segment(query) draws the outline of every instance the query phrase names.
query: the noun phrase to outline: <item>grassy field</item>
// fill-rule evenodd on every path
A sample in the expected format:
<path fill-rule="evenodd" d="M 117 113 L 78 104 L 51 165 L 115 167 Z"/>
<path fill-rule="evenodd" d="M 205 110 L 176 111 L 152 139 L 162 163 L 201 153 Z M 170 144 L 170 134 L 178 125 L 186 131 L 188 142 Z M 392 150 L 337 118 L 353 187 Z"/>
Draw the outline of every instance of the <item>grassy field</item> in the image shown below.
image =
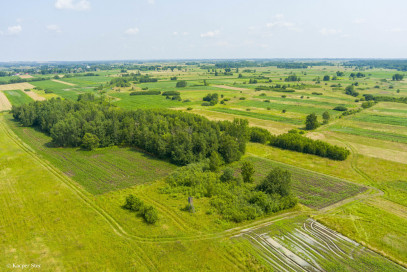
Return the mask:
<path fill-rule="evenodd" d="M 84 151 L 79 148 L 56 148 L 52 147 L 51 138 L 32 128 L 26 128 L 19 126 L 19 124 L 11 120 L 10 115 L 7 122 L 17 135 L 27 143 L 42 156 L 56 166 L 68 176 L 76 181 L 92 194 L 99 194 L 139 184 L 150 182 L 164 177 L 177 167 L 169 163 L 155 158 L 147 154 L 131 148 L 123 147 L 112 147 L 88 151 Z"/>
<path fill-rule="evenodd" d="M 33 99 L 28 96 L 28 95 L 23 92 L 25 91 L 17 90 L 7 90 L 9 91 L 4 91 L 4 93 L 8 99 L 11 104 L 16 106 L 21 105 L 27 103 L 33 102 Z"/>
<path fill-rule="evenodd" d="M 355 202 L 347 205 L 339 209 L 332 213 L 323 215 L 319 215 L 314 217 L 319 221 L 344 234 L 350 238 L 360 242 L 365 245 L 369 245 L 371 249 L 373 249 L 387 256 L 392 257 L 392 259 L 399 260 L 406 265 L 407 259 L 407 253 L 405 249 L 407 248 L 407 218 L 401 218 L 401 217 L 374 206 L 372 204 Z"/>

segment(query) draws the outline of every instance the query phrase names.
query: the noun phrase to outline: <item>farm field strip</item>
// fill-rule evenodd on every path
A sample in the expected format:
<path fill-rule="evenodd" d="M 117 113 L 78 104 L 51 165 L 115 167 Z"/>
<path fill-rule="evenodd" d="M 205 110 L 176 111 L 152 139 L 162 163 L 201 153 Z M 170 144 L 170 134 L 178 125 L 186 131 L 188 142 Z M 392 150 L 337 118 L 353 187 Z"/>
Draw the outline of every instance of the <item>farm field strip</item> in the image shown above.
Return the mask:
<path fill-rule="evenodd" d="M 332 125 L 326 129 L 330 131 L 356 135 L 361 136 L 368 137 L 376 139 L 391 141 L 403 143 L 407 143 L 407 136 L 405 135 L 393 133 L 384 132 L 372 130 L 346 126 Z"/>
<path fill-rule="evenodd" d="M 331 271 L 335 269 L 341 268 L 347 271 L 391 271 L 407 271 L 407 270 L 352 240 L 334 231 L 312 219 L 305 219 L 290 223 L 295 226 L 287 228 L 283 225 L 277 223 L 268 227 L 248 231 L 235 237 L 237 239 L 245 239 L 249 240 L 254 248 L 275 271 Z"/>
<path fill-rule="evenodd" d="M 2 111 L 6 111 L 11 110 L 12 106 L 6 95 L 5 96 L 4 92 L 0 91 L 0 112 Z"/>
<path fill-rule="evenodd" d="M 27 95 L 35 101 L 42 101 L 46 100 L 46 98 L 32 91 L 25 92 Z"/>
<path fill-rule="evenodd" d="M 29 103 L 33 101 L 34 100 L 23 91 L 19 90 L 6 90 L 8 91 L 4 91 L 4 93 L 7 97 L 11 104 L 17 106 L 27 103 Z"/>
<path fill-rule="evenodd" d="M 402 126 L 407 127 L 407 117 L 384 115 L 371 114 L 367 114 L 363 113 L 365 114 L 360 114 L 353 117 L 352 119 L 355 120 L 365 122 L 376 123 L 381 124 L 385 124 L 397 126 Z"/>
<path fill-rule="evenodd" d="M 31 89 L 35 87 L 31 84 L 26 82 L 22 83 L 18 83 L 10 84 L 0 85 L 0 91 L 13 90 L 18 90 Z"/>

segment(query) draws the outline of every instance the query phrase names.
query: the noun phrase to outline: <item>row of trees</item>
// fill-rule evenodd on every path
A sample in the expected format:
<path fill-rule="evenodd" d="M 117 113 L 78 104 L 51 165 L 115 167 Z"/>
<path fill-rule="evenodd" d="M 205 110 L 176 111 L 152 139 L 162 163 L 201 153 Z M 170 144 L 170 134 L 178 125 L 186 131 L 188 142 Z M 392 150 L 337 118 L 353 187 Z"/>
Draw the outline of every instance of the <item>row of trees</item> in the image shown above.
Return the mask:
<path fill-rule="evenodd" d="M 144 110 L 128 111 L 88 100 L 74 101 L 55 99 L 40 101 L 13 107 L 11 111 L 15 119 L 19 121 L 25 126 L 35 126 L 50 135 L 55 146 L 70 147 L 77 147 L 84 144 L 84 137 L 92 143 L 91 147 L 104 147 L 112 145 L 125 145 L 138 147 L 161 158 L 168 158 L 175 164 L 183 165 L 207 158 L 214 152 L 218 154 L 224 162 L 228 163 L 239 160 L 244 153 L 248 139 L 248 124 L 247 120 L 236 119 L 232 122 L 227 121 L 215 122 L 194 114 L 168 110 Z"/>
<path fill-rule="evenodd" d="M 270 141 L 270 145 L 281 148 L 309 154 L 313 154 L 318 156 L 325 157 L 335 160 L 345 160 L 350 153 L 348 149 L 317 140 L 313 140 L 309 138 L 303 136 L 297 133 L 287 133 L 276 136 L 272 136 Z"/>

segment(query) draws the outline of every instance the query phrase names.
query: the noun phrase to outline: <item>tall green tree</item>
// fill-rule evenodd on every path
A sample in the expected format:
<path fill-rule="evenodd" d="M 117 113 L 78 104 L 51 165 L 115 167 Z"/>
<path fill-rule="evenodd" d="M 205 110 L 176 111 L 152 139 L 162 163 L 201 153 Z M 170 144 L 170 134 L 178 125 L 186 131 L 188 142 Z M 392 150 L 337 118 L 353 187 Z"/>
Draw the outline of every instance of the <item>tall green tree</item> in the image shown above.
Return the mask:
<path fill-rule="evenodd" d="M 253 175 L 255 171 L 254 166 L 252 162 L 243 162 L 242 165 L 241 170 L 241 174 L 244 182 L 248 183 L 252 183 L 254 181 L 253 176 Z"/>
<path fill-rule="evenodd" d="M 312 113 L 306 117 L 306 121 L 305 122 L 307 131 L 308 130 L 313 130 L 319 127 L 319 123 L 317 119 L 317 115 L 314 113 Z"/>
<path fill-rule="evenodd" d="M 257 190 L 262 191 L 266 193 L 271 195 L 273 194 L 277 194 L 281 196 L 287 196 L 291 194 L 291 173 L 278 167 L 274 168 L 270 172 L 262 182 L 257 186 Z"/>

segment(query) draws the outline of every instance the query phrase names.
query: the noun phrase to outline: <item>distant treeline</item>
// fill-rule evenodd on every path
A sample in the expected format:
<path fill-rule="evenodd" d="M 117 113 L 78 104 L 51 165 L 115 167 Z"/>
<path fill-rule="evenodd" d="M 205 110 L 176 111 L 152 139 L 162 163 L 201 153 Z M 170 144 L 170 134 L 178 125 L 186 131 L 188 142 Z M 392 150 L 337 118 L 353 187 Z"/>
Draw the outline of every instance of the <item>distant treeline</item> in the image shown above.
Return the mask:
<path fill-rule="evenodd" d="M 344 63 L 345 66 L 354 66 L 364 68 L 380 68 L 391 69 L 395 69 L 399 71 L 407 71 L 407 60 L 352 60 Z"/>
<path fill-rule="evenodd" d="M 0 85 L 10 84 L 19 83 L 30 82 L 41 81 L 48 80 L 51 78 L 38 77 L 35 77 L 31 78 L 13 78 L 7 81 L 1 82 L 3 81 L 0 81 Z"/>
<path fill-rule="evenodd" d="M 333 66 L 334 64 L 330 62 L 313 62 L 279 61 L 255 60 L 236 60 L 234 61 L 226 61 L 216 62 L 214 65 L 204 64 L 200 66 L 201 69 L 205 69 L 222 68 L 220 69 L 229 68 L 233 68 L 254 67 L 266 67 L 275 66 L 279 68 L 292 69 L 303 69 L 314 66 Z"/>
<path fill-rule="evenodd" d="M 369 94 L 364 94 L 365 100 L 370 101 L 372 100 L 376 102 L 391 102 L 402 103 L 406 103 L 407 105 L 407 97 L 399 97 L 381 96 L 376 96 Z"/>
<path fill-rule="evenodd" d="M 248 124 L 246 120 L 236 119 L 232 122 L 227 121 L 215 122 L 194 114 L 168 110 L 142 110 L 128 111 L 110 106 L 103 103 L 90 102 L 93 99 L 74 101 L 57 99 L 53 99 L 45 101 L 38 101 L 20 106 L 13 106 L 12 111 L 13 117 L 25 126 L 34 126 L 50 135 L 55 146 L 70 147 L 85 145 L 83 140 L 86 133 L 88 139 L 91 138 L 96 147 L 104 147 L 114 145 L 120 145 L 135 146 L 155 155 L 160 158 L 168 158 L 175 164 L 183 165 L 205 159 L 215 152 L 227 163 L 239 160 L 244 153 L 248 139 Z"/>

